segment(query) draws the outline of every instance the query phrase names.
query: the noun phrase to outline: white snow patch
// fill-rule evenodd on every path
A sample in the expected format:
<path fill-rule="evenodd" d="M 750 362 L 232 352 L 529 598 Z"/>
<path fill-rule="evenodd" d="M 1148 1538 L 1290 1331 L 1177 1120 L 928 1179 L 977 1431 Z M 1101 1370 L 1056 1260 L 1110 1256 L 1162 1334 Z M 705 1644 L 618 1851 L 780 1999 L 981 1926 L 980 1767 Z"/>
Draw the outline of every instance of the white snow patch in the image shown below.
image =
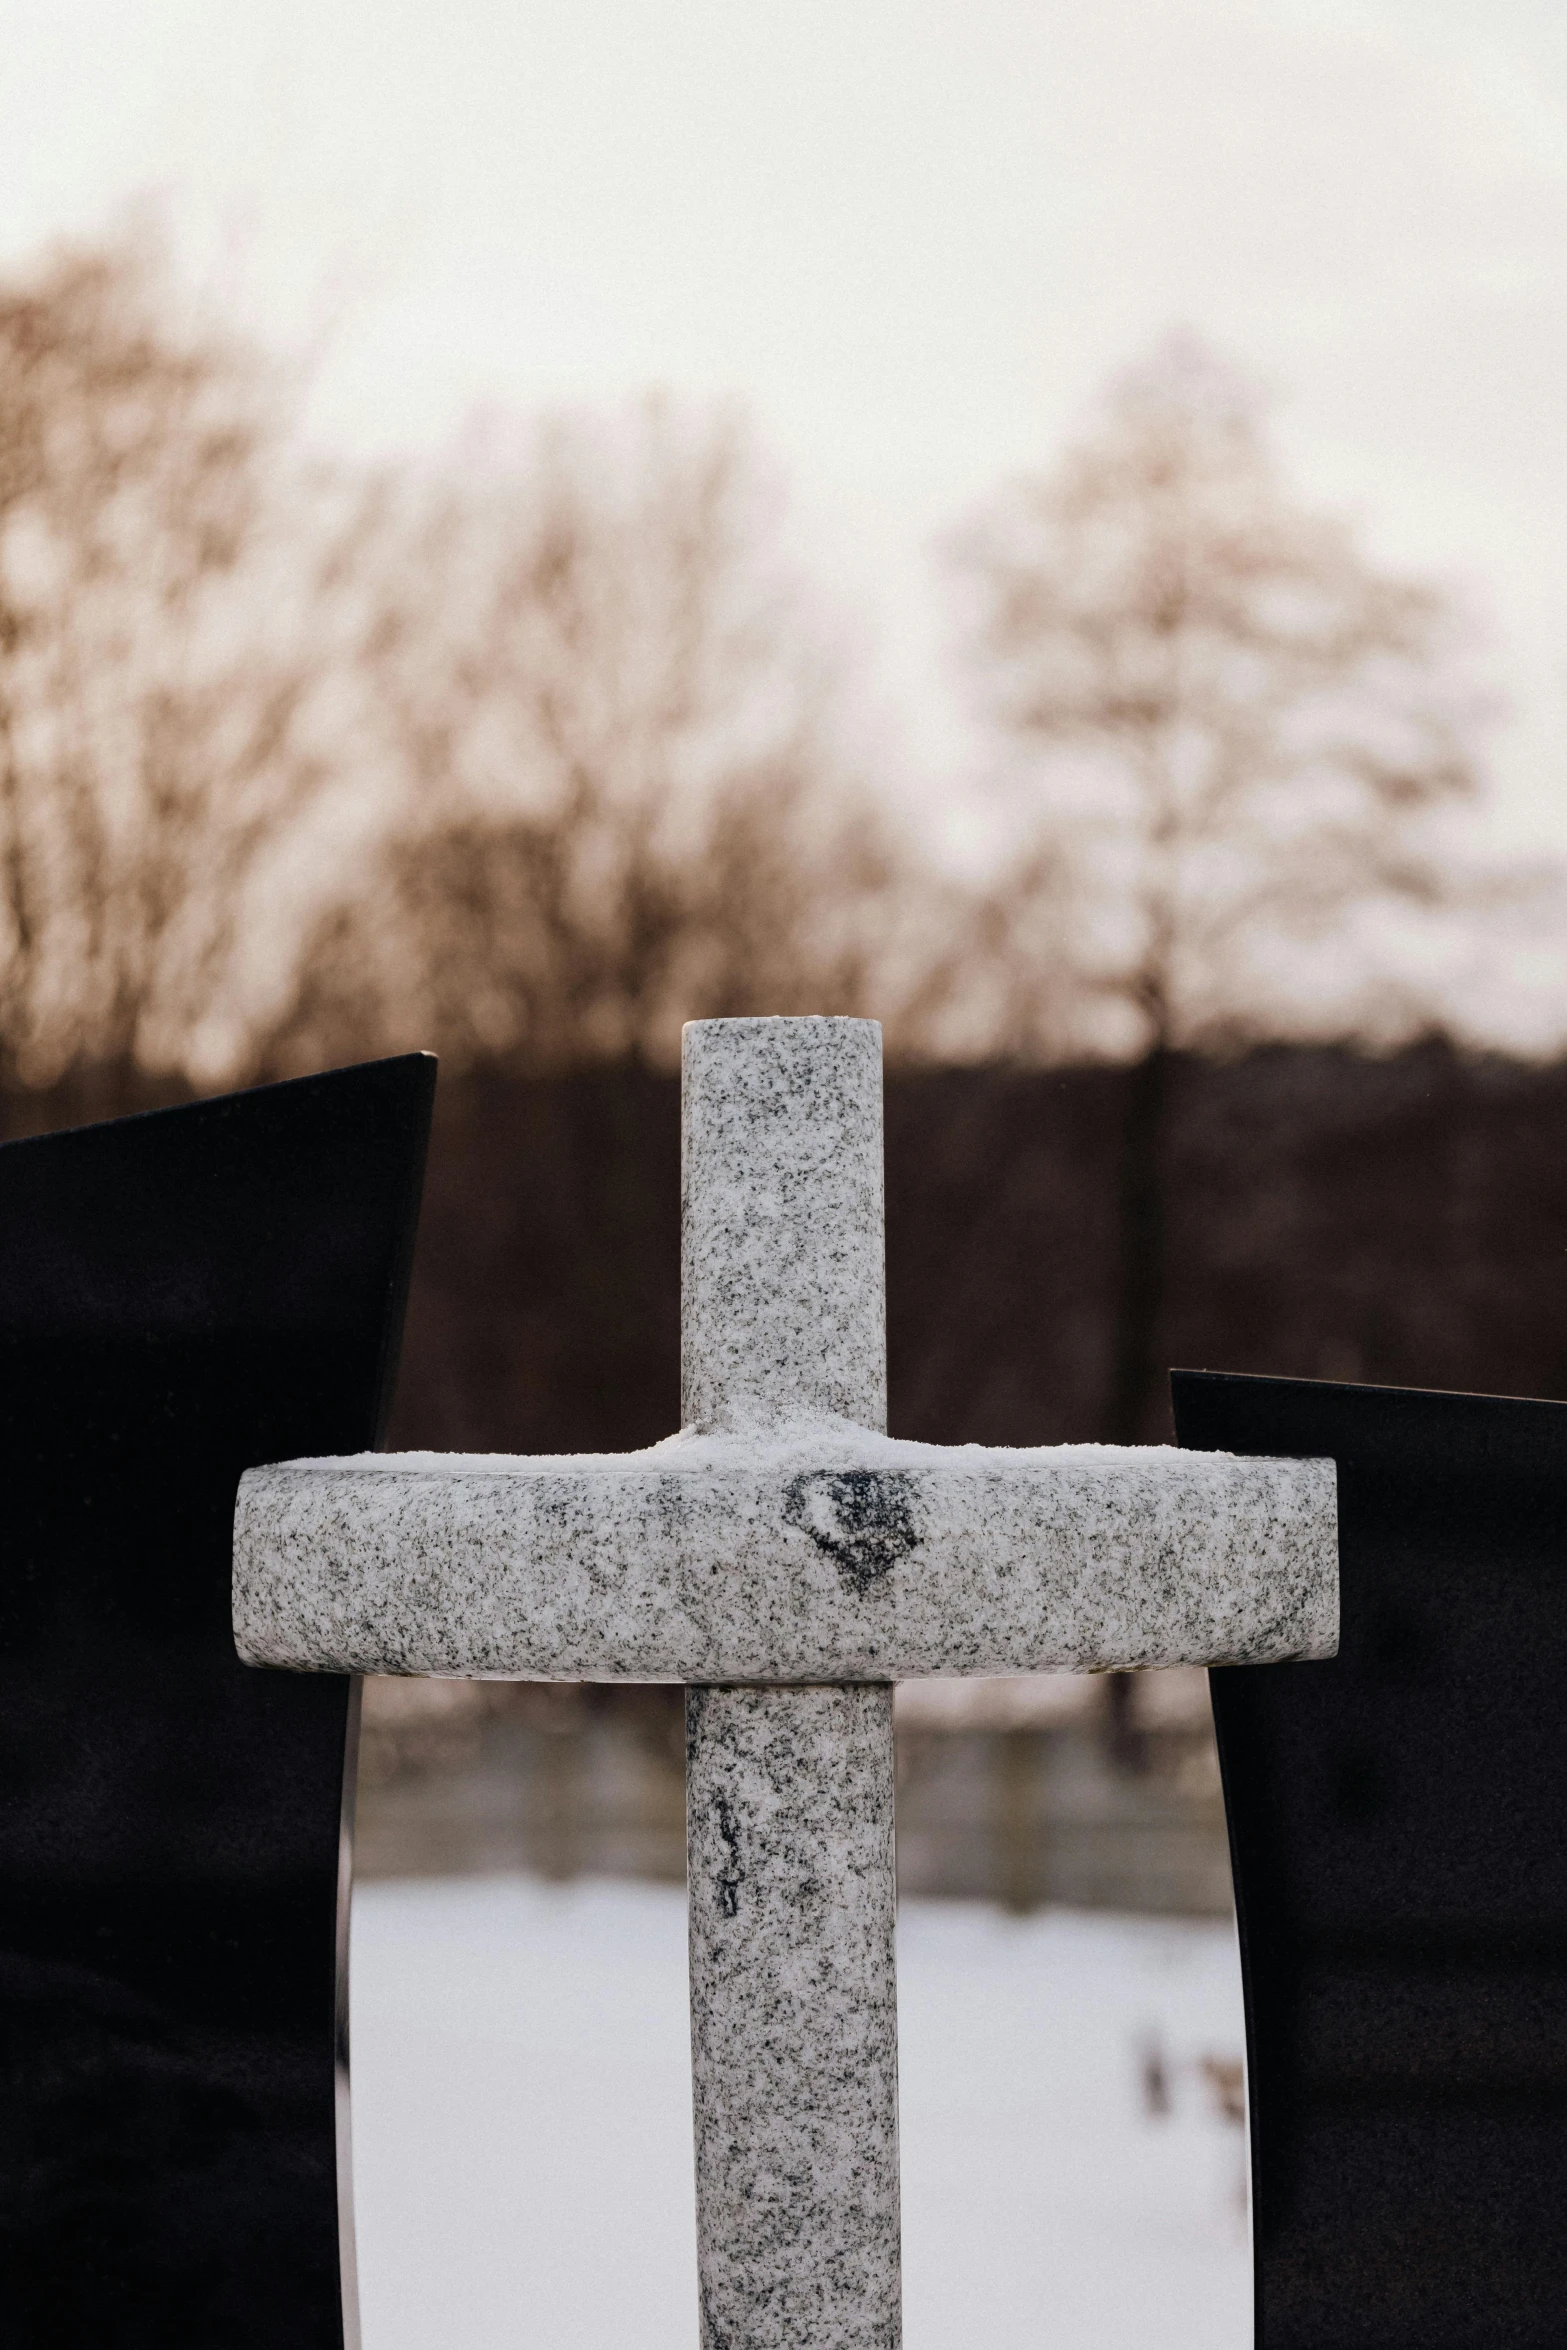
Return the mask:
<path fill-rule="evenodd" d="M 586 1882 L 559 1887 L 513 1878 L 369 1884 L 356 1891 L 353 1928 L 354 2139 L 364 2350 L 689 2350 L 696 2337 L 684 1895 L 667 1887 Z M 1242 2133 L 1220 2120 L 1199 2061 L 1238 2055 L 1243 2031 L 1233 1933 L 1226 1927 L 1045 1913 L 1018 1919 L 979 1905 L 906 1901 L 899 1922 L 906 2350 L 1246 2350 L 1251 2340 L 1249 2259 L 1236 2202 Z M 1174 2110 L 1160 2121 L 1145 2114 L 1140 2060 L 1156 2041 L 1170 2066 Z"/>

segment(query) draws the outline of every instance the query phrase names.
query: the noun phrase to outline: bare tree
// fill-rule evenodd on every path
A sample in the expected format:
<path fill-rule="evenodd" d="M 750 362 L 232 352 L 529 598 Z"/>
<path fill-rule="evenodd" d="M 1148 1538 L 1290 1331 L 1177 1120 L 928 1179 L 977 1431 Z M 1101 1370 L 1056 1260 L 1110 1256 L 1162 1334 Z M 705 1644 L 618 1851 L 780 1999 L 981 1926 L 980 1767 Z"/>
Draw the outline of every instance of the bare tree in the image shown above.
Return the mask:
<path fill-rule="evenodd" d="M 833 675 L 778 553 L 768 483 L 733 422 L 686 418 L 655 401 L 621 423 L 558 422 L 533 435 L 471 449 L 444 475 L 386 479 L 366 494 L 356 546 L 363 755 L 389 798 L 386 837 L 326 906 L 301 964 L 299 987 L 265 1047 L 271 1066 L 299 1066 L 390 1043 L 437 1042 L 451 1062 L 499 1059 L 534 1068 L 675 1055 L 681 1019 L 702 1014 L 800 1010 L 877 1011 L 910 1036 L 950 986 L 955 899 L 903 842 L 840 748 Z"/>
<path fill-rule="evenodd" d="M 1448 884 L 1426 830 L 1433 813 L 1474 793 L 1468 712 L 1451 687 L 1452 611 L 1434 589 L 1378 571 L 1342 524 L 1302 509 L 1285 490 L 1269 452 L 1256 394 L 1197 344 L 1175 339 L 1110 388 L 1088 432 L 1049 475 L 1012 484 L 957 545 L 957 561 L 973 598 L 973 648 L 992 712 L 1024 762 L 1029 794 L 1028 845 L 996 911 L 1021 934 L 1047 927 L 1075 973 L 1079 1037 L 1134 1059 L 1119 1177 L 1120 1274 L 1106 1431 L 1124 1442 L 1146 1434 L 1156 1401 L 1156 1331 L 1165 1281 L 1164 1148 L 1172 1054 L 1268 1036 L 1363 1030 L 1376 1016 L 1375 924 L 1395 905 L 1435 903 Z"/>
<path fill-rule="evenodd" d="M 303 485 L 281 480 L 276 377 L 243 339 L 185 315 L 155 249 L 133 240 L 95 250 L 60 250 L 30 277 L 0 290 L 0 1078 L 47 1083 L 69 1068 L 182 1067 L 200 1054 L 200 1028 L 216 1017 L 256 878 L 287 824 L 322 787 L 322 759 L 307 741 L 306 711 L 322 670 L 318 572 L 299 532 Z"/>

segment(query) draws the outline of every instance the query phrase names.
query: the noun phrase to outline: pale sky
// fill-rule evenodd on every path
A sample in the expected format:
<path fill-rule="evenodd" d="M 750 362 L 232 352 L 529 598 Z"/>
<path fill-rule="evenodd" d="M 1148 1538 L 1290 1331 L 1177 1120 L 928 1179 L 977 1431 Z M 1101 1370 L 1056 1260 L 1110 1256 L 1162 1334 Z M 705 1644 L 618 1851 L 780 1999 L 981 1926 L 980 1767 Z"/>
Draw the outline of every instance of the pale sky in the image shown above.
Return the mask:
<path fill-rule="evenodd" d="M 242 249 L 247 299 L 280 335 L 298 336 L 335 285 L 351 295 L 315 392 L 315 431 L 356 449 L 438 443 L 477 405 L 610 404 L 654 382 L 699 401 L 739 398 L 793 485 L 801 547 L 862 642 L 926 788 L 954 787 L 978 747 L 964 734 L 931 562 L 933 541 L 1007 473 L 1051 457 L 1102 379 L 1173 323 L 1206 333 L 1279 390 L 1278 434 L 1302 491 L 1359 517 L 1376 552 L 1466 587 L 1494 628 L 1492 670 L 1515 715 L 1496 742 L 1497 840 L 1567 842 L 1567 15 L 1561 0 L 755 0 L 266 0 L 9 0 L 0 88 L 0 264 L 23 262 L 55 233 L 99 230 L 137 192 L 161 192 L 195 255 Z"/>

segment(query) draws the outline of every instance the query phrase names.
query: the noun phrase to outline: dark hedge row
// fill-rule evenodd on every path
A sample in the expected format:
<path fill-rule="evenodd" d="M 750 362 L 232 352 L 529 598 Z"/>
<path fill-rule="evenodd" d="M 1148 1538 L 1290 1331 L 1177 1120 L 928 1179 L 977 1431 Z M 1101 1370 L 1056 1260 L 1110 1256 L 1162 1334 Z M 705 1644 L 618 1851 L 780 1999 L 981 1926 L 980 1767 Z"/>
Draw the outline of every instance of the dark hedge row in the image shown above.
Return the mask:
<path fill-rule="evenodd" d="M 1379 1061 L 1336 1050 L 1272 1049 L 1227 1062 L 1177 1062 L 1162 1164 L 1169 1265 L 1158 1350 L 1166 1363 L 1551 1396 L 1567 1394 L 1567 1069 L 1465 1057 L 1434 1043 Z M 635 1070 L 530 1081 L 483 1075 L 441 1086 L 393 1444 L 475 1449 L 613 1448 L 653 1441 L 676 1424 L 678 1384 L 678 1084 Z M 895 1432 L 943 1441 L 1035 1442 L 1092 1439 L 1106 1433 L 1116 1257 L 1116 1171 L 1127 1075 L 1098 1066 L 1041 1072 L 989 1069 L 890 1075 L 887 1091 L 891 1416 Z M 1145 1435 L 1167 1435 L 1162 1404 L 1153 1405 Z"/>

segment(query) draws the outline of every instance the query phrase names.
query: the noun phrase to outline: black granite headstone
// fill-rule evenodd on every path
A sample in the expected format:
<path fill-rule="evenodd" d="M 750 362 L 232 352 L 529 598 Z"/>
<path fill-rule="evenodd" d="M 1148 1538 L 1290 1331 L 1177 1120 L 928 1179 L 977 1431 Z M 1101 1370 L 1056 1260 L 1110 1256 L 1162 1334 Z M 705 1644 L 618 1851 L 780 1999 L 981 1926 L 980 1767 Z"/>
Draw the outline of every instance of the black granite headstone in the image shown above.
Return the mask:
<path fill-rule="evenodd" d="M 1553 1403 L 1178 1372 L 1172 1381 L 1179 1442 L 1243 1454 L 1333 1457 L 1339 1466 L 1343 1643 L 1334 1662 L 1213 1672 L 1211 1684 L 1228 1811 L 1247 2003 L 1258 2350 L 1557 2350 L 1567 2338 L 1567 1406 Z"/>
<path fill-rule="evenodd" d="M 434 1061 L 415 1055 L 0 1148 L 0 2336 L 19 2350 L 340 2350 L 358 2331 L 340 2279 L 335 2136 L 340 1837 L 354 1720 L 347 1679 L 252 1673 L 237 1663 L 230 1624 L 230 1537 L 236 1483 L 245 1467 L 283 1457 L 362 1450 L 377 1442 L 394 1375 L 434 1081 Z"/>

